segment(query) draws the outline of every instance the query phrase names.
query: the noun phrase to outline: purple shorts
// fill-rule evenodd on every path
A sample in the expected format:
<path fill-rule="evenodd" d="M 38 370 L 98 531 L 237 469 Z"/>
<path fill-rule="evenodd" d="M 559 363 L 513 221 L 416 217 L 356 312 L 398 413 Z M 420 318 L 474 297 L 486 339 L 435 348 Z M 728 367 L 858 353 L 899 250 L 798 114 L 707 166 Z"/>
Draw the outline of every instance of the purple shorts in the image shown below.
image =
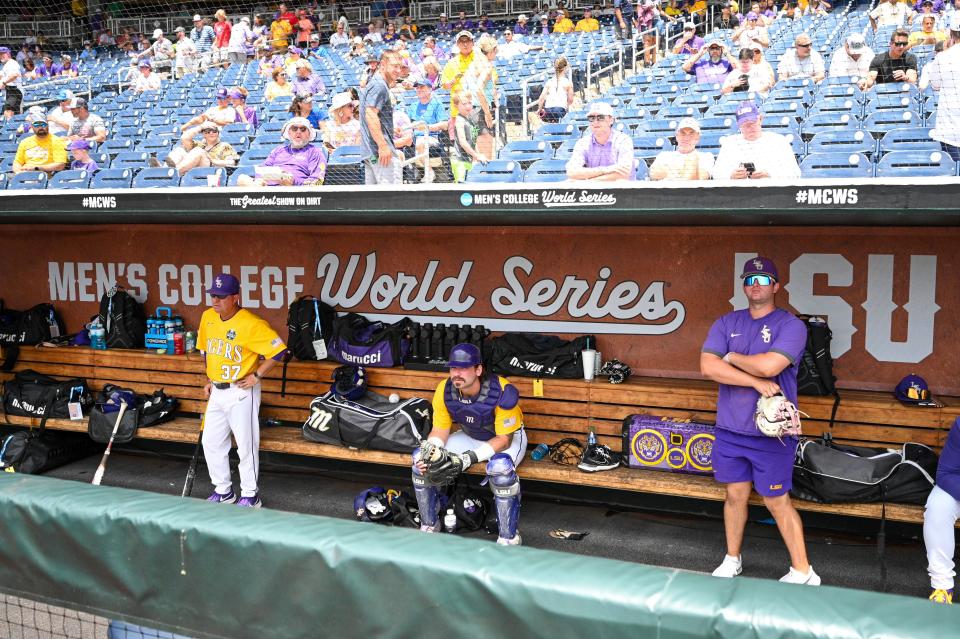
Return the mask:
<path fill-rule="evenodd" d="M 792 486 L 793 465 L 798 442 L 795 438 L 784 438 L 782 442 L 776 438 L 739 434 L 717 427 L 713 453 L 714 478 L 721 483 L 752 482 L 756 492 L 765 497 L 774 497 L 788 493 Z"/>

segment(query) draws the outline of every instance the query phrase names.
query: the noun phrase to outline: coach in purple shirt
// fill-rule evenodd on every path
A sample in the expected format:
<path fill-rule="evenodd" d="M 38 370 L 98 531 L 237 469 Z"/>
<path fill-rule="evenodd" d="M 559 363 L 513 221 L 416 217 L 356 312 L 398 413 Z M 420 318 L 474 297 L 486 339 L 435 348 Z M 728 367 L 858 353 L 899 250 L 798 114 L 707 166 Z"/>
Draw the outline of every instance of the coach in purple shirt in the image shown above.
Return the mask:
<path fill-rule="evenodd" d="M 724 511 L 727 554 L 713 576 L 734 578 L 742 572 L 741 551 L 751 485 L 763 497 L 764 503 L 776 521 L 789 553 L 792 565 L 780 582 L 818 586 L 821 580 L 808 562 L 801 520 L 789 497 L 797 442 L 794 437 L 774 438 L 763 436 L 754 423 L 757 399 L 782 393 L 791 402 L 797 403 L 797 369 L 806 345 L 806 327 L 795 315 L 775 306 L 775 296 L 780 287 L 777 268 L 770 258 L 756 257 L 745 262 L 741 276 L 748 305 L 746 309 L 727 313 L 712 325 L 702 349 L 700 361 L 702 374 L 719 384 L 713 463 L 716 482 L 727 484 Z"/>
<path fill-rule="evenodd" d="M 311 144 L 316 137 L 317 131 L 312 128 L 308 120 L 302 117 L 294 117 L 283 126 L 282 135 L 288 142 L 273 149 L 261 166 L 280 168 L 285 174 L 279 184 L 283 186 L 310 186 L 323 184 L 327 162 L 327 157 L 322 145 Z M 238 186 L 267 185 L 264 180 L 243 175 L 237 181 Z"/>
<path fill-rule="evenodd" d="M 719 41 L 712 41 L 708 45 L 702 46 L 696 54 L 690 57 L 683 63 L 682 68 L 686 73 L 696 76 L 697 84 L 718 84 L 722 85 L 729 73 L 737 66 L 737 62 L 723 43 Z"/>

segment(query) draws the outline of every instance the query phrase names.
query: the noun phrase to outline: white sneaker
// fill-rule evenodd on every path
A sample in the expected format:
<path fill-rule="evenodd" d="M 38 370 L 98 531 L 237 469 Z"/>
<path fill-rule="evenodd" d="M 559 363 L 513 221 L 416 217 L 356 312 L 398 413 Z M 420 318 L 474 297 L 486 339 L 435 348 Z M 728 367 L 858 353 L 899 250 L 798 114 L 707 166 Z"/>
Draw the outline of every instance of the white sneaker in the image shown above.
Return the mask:
<path fill-rule="evenodd" d="M 796 570 L 791 565 L 789 572 L 779 580 L 781 582 L 802 585 L 817 586 L 821 586 L 821 578 L 816 574 L 811 566 L 806 574 Z"/>
<path fill-rule="evenodd" d="M 712 576 L 724 578 L 732 578 L 741 574 L 742 570 L 742 563 L 741 556 L 734 557 L 726 554 L 721 564 L 713 571 Z"/>
<path fill-rule="evenodd" d="M 436 533 L 437 529 L 436 525 L 431 526 L 429 525 L 422 525 L 420 526 L 420 530 L 421 532 L 430 533 Z"/>
<path fill-rule="evenodd" d="M 499 536 L 496 543 L 499 545 L 506 546 L 518 546 L 522 544 L 522 539 L 519 533 L 511 539 L 507 539 Z"/>

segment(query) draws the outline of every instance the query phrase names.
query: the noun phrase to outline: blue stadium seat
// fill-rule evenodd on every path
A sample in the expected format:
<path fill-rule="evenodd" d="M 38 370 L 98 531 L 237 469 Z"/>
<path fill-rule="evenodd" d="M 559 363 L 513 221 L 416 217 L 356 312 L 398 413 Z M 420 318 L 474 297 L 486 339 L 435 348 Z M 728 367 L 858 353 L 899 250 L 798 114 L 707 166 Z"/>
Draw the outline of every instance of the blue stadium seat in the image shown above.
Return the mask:
<path fill-rule="evenodd" d="M 262 147 L 248 149 L 245 153 L 244 152 L 241 156 L 238 163 L 239 166 L 256 165 L 260 164 L 265 160 L 272 150 L 272 148 Z"/>
<path fill-rule="evenodd" d="M 153 155 L 159 158 L 166 157 L 174 145 L 174 140 L 172 136 L 168 136 L 160 135 L 155 132 L 147 139 L 141 141 L 135 146 L 134 151 Z"/>
<path fill-rule="evenodd" d="M 511 160 L 519 162 L 522 168 L 526 168 L 535 161 L 551 159 L 553 156 L 553 147 L 545 141 L 541 140 L 517 140 L 509 143 L 499 151 L 498 159 L 503 160 Z"/>
<path fill-rule="evenodd" d="M 106 153 L 113 156 L 125 151 L 132 151 L 134 146 L 132 139 L 109 139 L 100 144 L 97 150 L 102 153 Z"/>
<path fill-rule="evenodd" d="M 238 154 L 242 154 L 249 148 L 250 142 L 250 137 L 245 133 L 234 132 L 230 133 L 221 133 L 221 140 L 231 145 Z"/>
<path fill-rule="evenodd" d="M 65 170 L 54 174 L 47 184 L 47 189 L 81 189 L 88 188 L 91 180 L 91 173 L 84 170 Z"/>
<path fill-rule="evenodd" d="M 128 168 L 124 169 L 110 168 L 108 169 L 103 169 L 95 173 L 91 179 L 90 186 L 91 189 L 121 188 L 131 188 L 134 171 Z"/>
<path fill-rule="evenodd" d="M 540 183 L 545 182 L 556 182 L 566 180 L 566 160 L 556 159 L 539 160 L 531 164 L 524 172 L 523 181 Z"/>
<path fill-rule="evenodd" d="M 899 128 L 921 126 L 923 122 L 919 114 L 915 111 L 905 111 L 883 110 L 873 112 L 868 115 L 863 124 L 864 129 L 871 132 L 876 137 L 882 137 L 882 134 L 888 131 Z"/>
<path fill-rule="evenodd" d="M 844 84 L 831 84 L 833 85 L 822 86 L 819 93 L 819 99 L 843 98 L 850 99 L 859 102 L 864 102 L 863 92 L 856 85 Z"/>
<path fill-rule="evenodd" d="M 812 153 L 831 153 L 836 152 L 849 153 L 861 153 L 871 158 L 876 152 L 876 142 L 868 133 L 860 130 L 842 130 L 840 131 L 823 131 L 815 134 L 807 145 L 807 152 Z"/>
<path fill-rule="evenodd" d="M 228 181 L 228 186 L 237 186 L 238 178 L 243 175 L 254 177 L 256 167 L 252 165 L 240 166 L 233 170 Z"/>
<path fill-rule="evenodd" d="M 190 170 L 180 178 L 180 186 L 185 187 L 208 187 L 208 183 L 207 178 L 214 175 L 218 175 L 218 183 L 222 186 L 227 183 L 226 169 L 217 167 L 197 167 Z"/>
<path fill-rule="evenodd" d="M 834 112 L 826 112 L 813 115 L 809 115 L 802 124 L 801 132 L 804 139 L 809 139 L 813 138 L 815 134 L 825 131 L 850 130 L 855 130 L 859 128 L 859 120 L 848 113 Z"/>
<path fill-rule="evenodd" d="M 876 172 L 876 177 L 946 176 L 956 176 L 956 164 L 947 152 L 938 151 L 892 151 L 883 155 L 878 162 Z"/>
<path fill-rule="evenodd" d="M 254 132 L 253 124 L 242 122 L 235 122 L 225 125 L 221 130 L 221 135 L 231 133 L 237 133 L 247 135 L 249 138 Z"/>
<path fill-rule="evenodd" d="M 571 139 L 563 142 L 554 152 L 553 158 L 567 160 L 571 155 L 574 147 L 578 139 Z"/>
<path fill-rule="evenodd" d="M 700 112 L 696 106 L 690 105 L 679 105 L 674 104 L 661 108 L 657 113 L 657 119 L 677 119 L 685 117 L 690 117 L 699 118 Z"/>
<path fill-rule="evenodd" d="M 862 153 L 826 152 L 828 153 L 812 153 L 806 156 L 800 164 L 802 178 L 830 178 L 873 177 L 873 166 L 869 158 Z"/>
<path fill-rule="evenodd" d="M 857 101 L 851 97 L 840 97 L 838 98 L 823 98 L 814 103 L 808 111 L 808 115 L 832 112 L 846 113 L 856 116 L 860 116 L 862 109 L 862 105 Z"/>
<path fill-rule="evenodd" d="M 781 117 L 786 116 L 791 117 L 799 121 L 806 116 L 806 108 L 802 102 L 796 101 L 782 101 L 780 102 L 770 102 L 764 103 L 761 107 L 766 117 Z"/>
<path fill-rule="evenodd" d="M 363 146 L 342 146 L 335 149 L 329 156 L 324 180 L 325 184 L 342 185 L 359 185 L 365 183 L 365 169 L 362 161 L 369 157 Z"/>
<path fill-rule="evenodd" d="M 635 180 L 638 181 L 646 181 L 649 177 L 649 172 L 648 165 L 642 158 L 634 158 Z"/>
<path fill-rule="evenodd" d="M 7 190 L 36 190 L 46 188 L 48 180 L 47 174 L 41 171 L 27 171 L 12 176 L 7 183 Z"/>
<path fill-rule="evenodd" d="M 888 130 L 879 141 L 879 147 L 881 154 L 893 151 L 911 150 L 924 151 L 935 151 L 941 149 L 940 142 L 930 138 L 930 128 L 920 127 L 906 127 Z"/>
<path fill-rule="evenodd" d="M 645 133 L 650 135 L 672 137 L 681 118 L 653 118 L 646 121 L 638 133 Z"/>
<path fill-rule="evenodd" d="M 494 182 L 515 183 L 521 181 L 523 172 L 519 163 L 512 161 L 495 160 L 484 164 L 474 164 L 468 173 L 466 179 L 466 183 L 489 183 Z"/>
<path fill-rule="evenodd" d="M 534 140 L 542 140 L 554 145 L 558 145 L 564 141 L 580 134 L 572 124 L 554 123 L 542 125 L 535 133 Z"/>
<path fill-rule="evenodd" d="M 697 146 L 697 150 L 710 152 L 716 155 L 719 151 L 722 138 L 737 133 L 733 131 L 703 131 Z"/>
<path fill-rule="evenodd" d="M 147 158 L 148 160 L 148 153 L 144 151 L 125 151 L 117 154 L 111 163 L 111 168 L 127 168 L 136 169 L 148 167 Z"/>
<path fill-rule="evenodd" d="M 736 122 L 736 116 L 716 117 L 706 117 L 698 121 L 702 132 L 712 131 L 733 132 L 737 132 L 738 128 Z"/>
<path fill-rule="evenodd" d="M 156 188 L 175 187 L 180 185 L 180 177 L 175 169 L 166 167 L 159 168 L 145 168 L 138 171 L 134 177 L 133 182 L 133 188 Z"/>

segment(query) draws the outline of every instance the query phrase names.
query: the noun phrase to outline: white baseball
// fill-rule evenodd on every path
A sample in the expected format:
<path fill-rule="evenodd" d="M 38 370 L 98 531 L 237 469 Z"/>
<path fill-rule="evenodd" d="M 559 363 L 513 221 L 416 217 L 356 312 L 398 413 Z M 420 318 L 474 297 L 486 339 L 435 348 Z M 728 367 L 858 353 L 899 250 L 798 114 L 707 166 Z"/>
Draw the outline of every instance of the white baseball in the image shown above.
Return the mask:
<path fill-rule="evenodd" d="M 398 403 L 400 400 L 400 396 L 396 393 L 391 393 L 393 394 L 390 394 L 388 400 L 392 403 Z"/>

